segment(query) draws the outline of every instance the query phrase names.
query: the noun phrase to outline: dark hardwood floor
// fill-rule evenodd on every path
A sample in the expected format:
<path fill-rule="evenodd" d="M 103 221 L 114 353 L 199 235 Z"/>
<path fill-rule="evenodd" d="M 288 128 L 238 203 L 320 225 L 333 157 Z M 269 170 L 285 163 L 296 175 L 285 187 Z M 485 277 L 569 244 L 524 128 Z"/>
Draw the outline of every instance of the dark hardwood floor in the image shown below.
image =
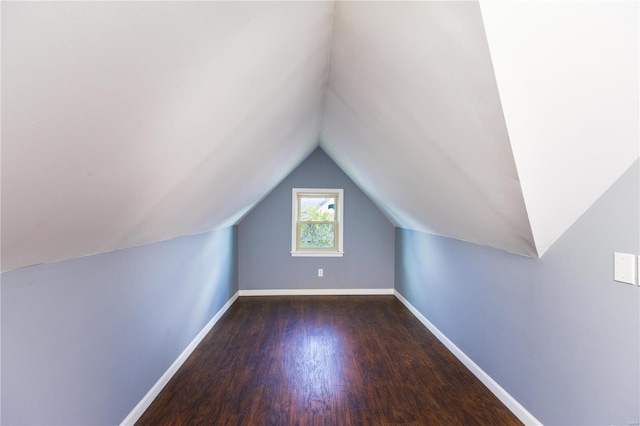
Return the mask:
<path fill-rule="evenodd" d="M 226 425 L 521 425 L 518 419 L 476 378 L 393 296 L 298 296 L 294 297 L 241 297 L 236 301 L 184 364 L 136 424 L 149 425 L 189 425 L 193 424 Z"/>

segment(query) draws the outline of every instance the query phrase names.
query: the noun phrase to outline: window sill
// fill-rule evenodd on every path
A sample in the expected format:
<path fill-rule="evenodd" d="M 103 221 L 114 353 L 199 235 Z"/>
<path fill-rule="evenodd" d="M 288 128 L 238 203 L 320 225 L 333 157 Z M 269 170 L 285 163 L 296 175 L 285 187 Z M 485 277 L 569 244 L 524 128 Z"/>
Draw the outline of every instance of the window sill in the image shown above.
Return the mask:
<path fill-rule="evenodd" d="M 294 257 L 343 257 L 344 252 L 318 252 L 306 251 L 304 252 L 291 252 L 291 256 Z"/>

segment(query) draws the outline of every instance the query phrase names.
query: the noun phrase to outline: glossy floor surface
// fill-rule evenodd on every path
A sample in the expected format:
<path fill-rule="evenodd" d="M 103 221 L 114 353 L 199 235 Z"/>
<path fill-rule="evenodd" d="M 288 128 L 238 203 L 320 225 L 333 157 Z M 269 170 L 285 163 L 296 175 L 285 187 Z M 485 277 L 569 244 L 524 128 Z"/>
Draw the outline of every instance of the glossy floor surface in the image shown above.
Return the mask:
<path fill-rule="evenodd" d="M 273 425 L 514 425 L 522 423 L 459 362 L 394 296 L 294 296 L 290 297 L 241 297 L 231 307 L 193 353 L 140 419 L 138 424 Z"/>

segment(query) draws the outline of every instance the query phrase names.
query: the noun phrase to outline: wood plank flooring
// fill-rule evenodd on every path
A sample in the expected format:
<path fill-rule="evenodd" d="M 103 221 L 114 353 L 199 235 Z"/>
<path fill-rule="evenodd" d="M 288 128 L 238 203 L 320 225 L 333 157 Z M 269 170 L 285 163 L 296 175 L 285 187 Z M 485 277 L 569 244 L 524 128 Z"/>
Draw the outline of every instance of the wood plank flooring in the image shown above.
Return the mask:
<path fill-rule="evenodd" d="M 476 378 L 393 296 L 296 296 L 292 297 L 241 297 L 236 301 L 184 364 L 136 424 L 142 425 L 412 425 L 521 425 L 518 419 Z"/>

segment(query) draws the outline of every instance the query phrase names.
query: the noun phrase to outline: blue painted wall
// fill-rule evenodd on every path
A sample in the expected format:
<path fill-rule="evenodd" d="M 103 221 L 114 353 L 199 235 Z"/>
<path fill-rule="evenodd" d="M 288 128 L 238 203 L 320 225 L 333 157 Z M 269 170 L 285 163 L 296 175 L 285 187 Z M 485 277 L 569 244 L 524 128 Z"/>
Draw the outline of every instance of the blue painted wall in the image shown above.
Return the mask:
<path fill-rule="evenodd" d="M 352 289 L 393 288 L 394 272 L 394 227 L 375 205 L 319 147 L 239 223 L 239 288 L 243 290 L 256 289 Z M 307 258 L 291 256 L 291 224 L 292 192 L 293 187 L 312 188 L 344 188 L 344 256 L 339 258 Z M 324 278 L 317 277 L 317 268 L 324 268 Z"/>
<path fill-rule="evenodd" d="M 640 203 L 639 166 L 637 161 L 540 259 L 531 259 L 480 246 L 446 238 L 400 229 L 396 233 L 396 289 L 430 321 L 539 420 L 548 425 L 627 425 L 640 420 L 640 313 L 639 309 L 640 287 L 613 282 L 613 252 L 640 253 Z"/>
<path fill-rule="evenodd" d="M 237 229 L 233 227 L 159 243 L 6 272 L 1 275 L 2 391 L 2 424 L 114 425 L 123 420 L 191 341 L 237 290 Z"/>

